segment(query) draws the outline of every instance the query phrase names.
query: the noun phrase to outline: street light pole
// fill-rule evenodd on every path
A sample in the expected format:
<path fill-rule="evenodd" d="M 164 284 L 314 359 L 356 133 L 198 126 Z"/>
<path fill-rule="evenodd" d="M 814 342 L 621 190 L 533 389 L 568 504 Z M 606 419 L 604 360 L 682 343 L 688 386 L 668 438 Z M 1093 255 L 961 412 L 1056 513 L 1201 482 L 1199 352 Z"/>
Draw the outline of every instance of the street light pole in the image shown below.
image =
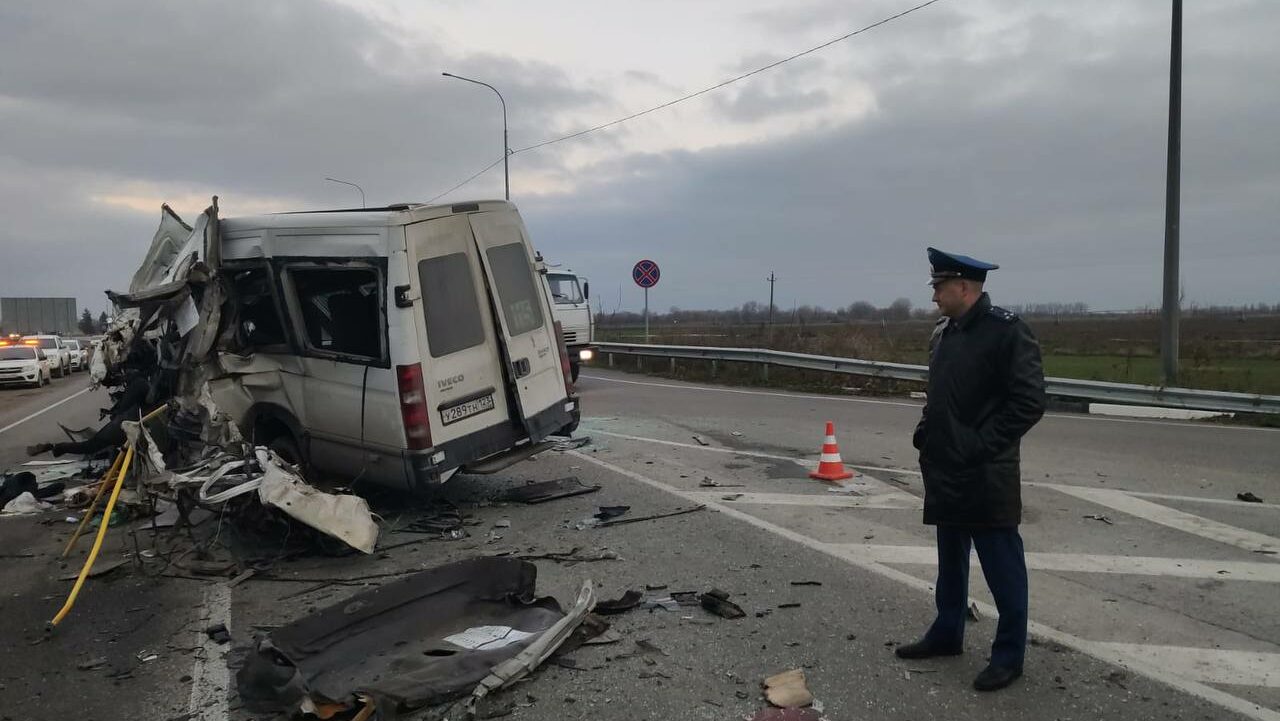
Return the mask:
<path fill-rule="evenodd" d="M 363 208 L 367 207 L 365 199 L 365 193 L 361 187 L 355 183 L 330 177 L 326 177 L 324 180 L 351 186 L 357 189 L 361 196 L 361 207 Z"/>
<path fill-rule="evenodd" d="M 498 90 L 487 83 L 446 72 L 442 72 L 443 76 L 468 82 L 486 87 L 493 91 L 499 98 L 502 107 L 503 123 L 504 180 L 505 196 L 506 201 L 510 199 L 509 172 L 509 157 L 510 153 L 508 138 L 507 112 L 504 98 Z"/>
<path fill-rule="evenodd" d="M 1171 48 L 1168 135 L 1165 238 L 1164 247 L 1163 305 L 1161 342 L 1162 382 L 1167 386 L 1177 384 L 1179 353 L 1180 286 L 1179 261 L 1180 229 L 1180 164 L 1181 102 L 1182 14 L 1182 0 L 1173 0 L 1171 31 Z"/>

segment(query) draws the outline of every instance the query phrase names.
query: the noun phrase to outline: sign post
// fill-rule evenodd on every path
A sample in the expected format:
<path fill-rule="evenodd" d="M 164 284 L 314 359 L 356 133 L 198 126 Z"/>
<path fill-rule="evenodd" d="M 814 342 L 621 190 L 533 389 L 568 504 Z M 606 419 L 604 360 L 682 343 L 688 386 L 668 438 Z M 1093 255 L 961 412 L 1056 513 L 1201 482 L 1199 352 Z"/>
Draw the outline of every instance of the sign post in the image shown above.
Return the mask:
<path fill-rule="evenodd" d="M 644 306 L 645 334 L 645 343 L 650 343 L 649 320 L 649 306 L 648 297 L 650 288 L 657 284 L 661 274 L 658 265 L 651 260 L 645 259 L 636 263 L 633 269 L 633 281 L 644 290 L 645 297 Z"/>

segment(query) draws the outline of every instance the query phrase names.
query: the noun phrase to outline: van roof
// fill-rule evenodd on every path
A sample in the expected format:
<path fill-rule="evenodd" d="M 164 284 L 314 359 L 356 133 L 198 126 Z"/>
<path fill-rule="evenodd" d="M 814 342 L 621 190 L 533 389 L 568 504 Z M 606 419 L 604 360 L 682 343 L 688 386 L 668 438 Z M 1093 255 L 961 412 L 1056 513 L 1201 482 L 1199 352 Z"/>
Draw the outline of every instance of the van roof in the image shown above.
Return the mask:
<path fill-rule="evenodd" d="M 228 231 L 270 228 L 327 227 L 367 227 L 373 225 L 401 225 L 461 213 L 498 210 L 515 207 L 507 200 L 480 200 L 443 204 L 406 203 L 374 208 L 334 209 L 284 212 L 251 216 L 221 218 L 219 222 L 223 229 Z"/>

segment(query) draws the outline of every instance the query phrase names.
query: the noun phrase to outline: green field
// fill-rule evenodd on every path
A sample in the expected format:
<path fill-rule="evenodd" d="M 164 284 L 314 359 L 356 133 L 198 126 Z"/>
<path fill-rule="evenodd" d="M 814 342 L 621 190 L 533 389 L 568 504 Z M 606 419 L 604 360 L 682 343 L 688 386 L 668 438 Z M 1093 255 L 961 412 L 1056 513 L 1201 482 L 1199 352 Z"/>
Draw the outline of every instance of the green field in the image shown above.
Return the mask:
<path fill-rule="evenodd" d="M 761 324 L 727 324 L 705 325 L 654 323 L 651 328 L 651 341 L 660 344 L 760 348 L 811 354 L 915 364 L 927 363 L 927 342 L 933 323 L 927 320 L 882 321 L 765 326 Z M 1150 385 L 1160 384 L 1159 317 L 1145 314 L 1118 317 L 1032 318 L 1027 320 L 1042 344 L 1046 376 Z M 1280 315 L 1218 316 L 1202 315 L 1183 318 L 1179 386 L 1280 396 Z M 770 383 L 797 383 L 810 388 L 855 386 L 862 381 L 830 374 L 773 369 Z M 599 327 L 600 341 L 644 342 L 644 329 L 633 326 L 611 327 Z M 758 382 L 758 374 L 723 367 L 721 373 L 740 377 L 742 382 Z M 707 372 L 694 363 L 682 364 L 690 374 L 703 375 Z"/>

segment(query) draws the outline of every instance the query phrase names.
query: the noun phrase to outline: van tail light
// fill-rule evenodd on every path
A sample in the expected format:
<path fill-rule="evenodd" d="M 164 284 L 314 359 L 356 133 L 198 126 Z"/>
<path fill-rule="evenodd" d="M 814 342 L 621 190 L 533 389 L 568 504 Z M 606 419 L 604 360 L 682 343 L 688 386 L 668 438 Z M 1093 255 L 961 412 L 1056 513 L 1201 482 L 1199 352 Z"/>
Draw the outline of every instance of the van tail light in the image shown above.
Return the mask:
<path fill-rule="evenodd" d="M 408 448 L 414 450 L 429 449 L 432 445 L 429 414 L 423 380 L 422 367 L 420 363 L 409 365 L 397 365 L 396 370 L 401 414 L 406 436 Z"/>
<path fill-rule="evenodd" d="M 554 327 L 556 339 L 561 365 L 565 388 L 567 395 L 573 394 L 571 365 L 564 337 L 562 323 L 559 321 L 554 321 Z"/>

